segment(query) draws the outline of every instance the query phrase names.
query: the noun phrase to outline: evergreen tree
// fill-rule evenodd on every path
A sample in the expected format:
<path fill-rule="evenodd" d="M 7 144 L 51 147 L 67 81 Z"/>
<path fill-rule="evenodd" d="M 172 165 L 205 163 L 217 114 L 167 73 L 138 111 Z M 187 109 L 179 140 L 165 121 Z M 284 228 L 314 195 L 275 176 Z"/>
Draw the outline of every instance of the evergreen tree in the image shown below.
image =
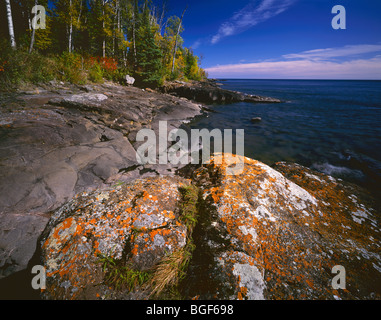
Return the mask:
<path fill-rule="evenodd" d="M 146 0 L 144 6 L 140 27 L 137 31 L 136 38 L 136 64 L 135 75 L 139 83 L 144 86 L 151 87 L 155 87 L 162 84 L 163 78 L 162 57 L 162 53 L 155 40 L 155 27 L 151 24 L 152 20 L 150 20 L 150 13 L 148 1 Z"/>
<path fill-rule="evenodd" d="M 125 13 L 123 17 L 123 28 L 127 39 L 130 44 L 129 49 L 127 55 L 127 61 L 130 67 L 133 71 L 136 70 L 137 64 L 137 48 L 136 44 L 137 36 L 137 31 L 140 27 L 141 21 L 141 14 L 139 8 L 138 0 L 128 0 L 125 4 Z"/>

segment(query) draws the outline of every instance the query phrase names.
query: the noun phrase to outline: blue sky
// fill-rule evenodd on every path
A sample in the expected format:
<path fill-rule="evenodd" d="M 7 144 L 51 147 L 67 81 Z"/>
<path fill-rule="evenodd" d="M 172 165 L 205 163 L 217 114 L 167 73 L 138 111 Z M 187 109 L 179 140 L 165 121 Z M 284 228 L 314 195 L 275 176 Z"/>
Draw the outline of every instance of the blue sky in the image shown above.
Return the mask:
<path fill-rule="evenodd" d="M 170 13 L 180 15 L 188 3 L 188 9 L 184 18 L 185 31 L 182 35 L 185 41 L 185 46 L 193 48 L 196 54 L 203 56 L 202 65 L 209 73 L 209 77 L 218 78 L 292 79 L 381 79 L 381 1 L 376 0 L 207 0 L 170 0 Z M 331 22 L 335 15 L 331 12 L 334 5 L 342 5 L 346 10 L 346 30 L 333 30 Z"/>

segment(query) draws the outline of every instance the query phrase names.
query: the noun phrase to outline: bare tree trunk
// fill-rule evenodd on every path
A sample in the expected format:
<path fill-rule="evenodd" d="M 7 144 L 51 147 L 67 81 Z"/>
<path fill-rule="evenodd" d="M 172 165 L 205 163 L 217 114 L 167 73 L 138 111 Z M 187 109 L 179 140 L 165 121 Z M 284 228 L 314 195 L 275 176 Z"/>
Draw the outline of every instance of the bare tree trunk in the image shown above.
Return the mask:
<path fill-rule="evenodd" d="M 69 4 L 70 8 L 69 7 L 70 13 L 70 19 L 68 39 L 68 45 L 69 53 L 73 52 L 72 51 L 72 38 L 73 30 L 72 13 L 72 0 L 70 0 Z"/>
<path fill-rule="evenodd" d="M 102 12 L 102 23 L 103 33 L 105 29 L 105 5 L 106 1 L 104 0 L 103 0 L 102 5 L 103 3 Z M 102 55 L 104 59 L 106 56 L 106 36 L 104 33 L 103 39 L 102 50 Z"/>
<path fill-rule="evenodd" d="M 134 57 L 134 62 L 135 66 L 137 62 L 137 58 L 136 43 L 136 35 L 135 31 L 136 25 L 136 23 L 135 8 L 132 13 L 133 15 L 133 41 Z"/>
<path fill-rule="evenodd" d="M 174 72 L 176 56 L 177 47 L 178 37 L 180 32 L 183 19 L 184 16 L 187 9 L 187 7 L 183 12 L 180 20 L 177 33 L 175 38 L 175 42 L 173 54 L 172 71 L 172 75 Z"/>
<path fill-rule="evenodd" d="M 112 38 L 113 36 L 112 45 L 112 56 L 115 57 L 116 48 L 118 45 L 118 40 L 117 38 L 119 30 L 119 2 L 120 1 L 116 0 L 115 3 L 113 19 L 113 27 Z"/>
<path fill-rule="evenodd" d="M 156 15 L 156 8 L 154 5 L 151 10 L 152 10 L 152 12 L 149 17 L 149 23 L 150 27 L 152 27 L 155 21 Z"/>
<path fill-rule="evenodd" d="M 29 52 L 30 54 L 33 50 L 34 42 L 34 37 L 36 33 L 36 30 L 33 28 L 32 23 L 32 22 L 29 11 L 28 9 L 28 17 L 29 29 L 33 31 L 32 32 L 30 36 L 30 39 Z M 38 3 L 38 0 L 36 0 L 34 3 L 35 7 Z"/>
<path fill-rule="evenodd" d="M 81 0 L 80 5 L 80 10 L 77 21 L 77 24 L 80 25 L 80 20 L 82 15 L 83 5 L 83 0 Z"/>
<path fill-rule="evenodd" d="M 72 37 L 73 29 L 73 25 L 74 24 L 70 23 L 69 30 L 69 36 L 68 47 L 70 54 L 72 51 Z"/>
<path fill-rule="evenodd" d="M 115 57 L 116 40 L 116 33 L 117 33 L 115 25 L 116 25 L 115 21 L 115 17 L 113 18 L 113 22 L 112 39 L 112 56 Z"/>
<path fill-rule="evenodd" d="M 164 0 L 163 4 L 162 5 L 162 11 L 161 16 L 159 20 L 159 25 L 160 35 L 162 35 L 163 24 L 167 5 L 167 0 Z"/>
<path fill-rule="evenodd" d="M 14 31 L 12 14 L 10 0 L 5 0 L 6 6 L 8 23 L 10 39 L 11 43 L 11 47 L 14 49 L 16 49 L 16 44 Z"/>
<path fill-rule="evenodd" d="M 35 30 L 36 29 L 32 28 L 31 39 L 29 50 L 29 52 L 30 54 L 33 50 L 35 39 Z"/>

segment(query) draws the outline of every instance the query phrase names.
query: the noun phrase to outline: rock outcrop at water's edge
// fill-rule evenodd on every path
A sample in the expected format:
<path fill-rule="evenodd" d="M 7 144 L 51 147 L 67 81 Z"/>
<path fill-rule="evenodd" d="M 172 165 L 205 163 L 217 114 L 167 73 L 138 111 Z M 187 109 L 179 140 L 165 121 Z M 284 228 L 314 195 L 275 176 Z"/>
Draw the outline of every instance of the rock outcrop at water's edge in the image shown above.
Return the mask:
<path fill-rule="evenodd" d="M 203 82 L 189 82 L 191 83 L 173 82 L 167 83 L 160 88 L 162 92 L 189 99 L 195 101 L 208 104 L 217 103 L 234 103 L 238 102 L 261 103 L 280 103 L 280 100 L 274 98 L 247 94 L 240 92 L 222 89 L 214 81 L 205 81 Z"/>
<path fill-rule="evenodd" d="M 272 168 L 252 159 L 231 155 L 214 155 L 209 163 L 201 166 L 141 165 L 136 161 L 136 151 L 141 143 L 136 141 L 136 133 L 144 127 L 159 132 L 159 121 L 168 121 L 168 131 L 180 127 L 184 121 L 201 114 L 203 107 L 186 99 L 151 91 L 105 83 L 101 85 L 76 86 L 61 84 L 15 95 L 0 96 L 0 263 L 0 288 L 8 276 L 25 269 L 34 252 L 33 264 L 42 264 L 47 270 L 47 288 L 40 297 L 47 299 L 148 299 L 154 297 L 172 299 L 381 299 L 380 210 L 366 192 L 355 186 L 295 164 L 279 163 Z M 332 285 L 332 267 L 340 265 L 346 268 L 346 290 L 333 290 Z M 245 164 L 243 174 L 226 175 L 236 160 Z"/>
<path fill-rule="evenodd" d="M 189 241 L 184 222 L 178 217 L 181 207 L 179 189 L 183 185 L 195 184 L 200 190 L 197 208 L 198 212 L 197 223 L 192 236 L 195 247 L 189 266 L 179 288 L 183 299 L 381 299 L 381 267 L 379 217 L 373 208 L 365 207 L 361 200 L 341 186 L 341 182 L 330 177 L 314 173 L 309 169 L 299 166 L 292 168 L 293 182 L 278 171 L 260 162 L 240 156 L 218 154 L 192 174 L 192 179 L 164 177 L 143 179 L 112 189 L 80 195 L 55 213 L 41 239 L 42 260 L 48 271 L 48 285 L 42 296 L 48 298 L 65 299 L 86 298 L 145 298 L 150 297 L 150 286 L 142 284 L 133 288 L 110 291 L 97 254 L 113 257 L 136 272 L 151 270 L 167 256 L 180 249 Z M 346 290 L 334 289 L 332 268 L 339 265 L 346 269 Z M 244 172 L 238 175 L 227 175 L 226 170 L 238 161 L 244 163 Z M 307 178 L 306 184 L 302 187 L 297 177 Z M 278 164 L 284 169 L 287 164 Z"/>

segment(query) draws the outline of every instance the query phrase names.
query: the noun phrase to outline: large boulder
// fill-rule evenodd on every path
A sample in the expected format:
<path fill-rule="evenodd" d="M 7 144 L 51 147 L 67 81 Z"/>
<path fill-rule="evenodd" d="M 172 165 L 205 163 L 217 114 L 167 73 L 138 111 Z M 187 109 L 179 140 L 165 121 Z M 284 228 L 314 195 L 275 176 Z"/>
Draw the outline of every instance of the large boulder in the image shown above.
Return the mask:
<path fill-rule="evenodd" d="M 179 188 L 191 184 L 188 180 L 175 177 L 149 178 L 140 180 L 111 189 L 82 194 L 55 212 L 40 240 L 42 265 L 46 268 L 47 286 L 42 296 L 47 299 L 83 299 L 112 298 L 142 299 L 149 297 L 150 293 L 138 287 L 134 290 L 116 291 L 107 272 L 105 262 L 113 266 L 117 265 L 125 271 L 141 275 L 152 270 L 163 258 L 183 248 L 187 242 L 187 229 L 180 217 L 178 208 L 181 197 Z"/>
<path fill-rule="evenodd" d="M 49 215 L 36 215 L 24 213 L 24 214 L 17 213 L 15 214 L 5 214 L 1 215 L 0 224 L 0 279 L 8 276 L 24 269 L 27 265 L 36 249 L 37 238 L 41 234 L 49 220 Z M 1 289 L 2 284 L 0 283 L 0 295 L 6 293 Z"/>
<path fill-rule="evenodd" d="M 139 275 L 156 270 L 165 260 L 171 265 L 184 265 L 185 248 L 195 243 L 195 250 L 188 250 L 186 254 L 194 253 L 185 277 L 179 282 L 178 297 L 197 299 L 248 299 L 252 300 L 279 299 L 381 299 L 381 269 L 379 216 L 366 192 L 356 187 L 298 165 L 282 163 L 277 164 L 278 171 L 260 162 L 244 157 L 227 154 L 215 154 L 208 163 L 193 171 L 193 181 L 200 189 L 196 206 L 198 223 L 192 232 L 179 214 L 183 208 L 180 187 L 190 185 L 191 181 L 181 177 L 162 177 L 142 179 L 116 188 L 80 195 L 55 213 L 41 239 L 42 263 L 47 269 L 47 288 L 43 294 L 43 298 L 58 299 L 146 299 L 152 296 L 152 287 L 142 285 L 121 290 L 109 285 L 109 272 L 103 261 L 124 267 L 123 275 L 127 277 L 132 272 Z M 162 267 L 166 279 L 172 273 L 169 269 Z M 340 281 L 334 279 L 339 269 Z"/>
<path fill-rule="evenodd" d="M 381 268 L 379 214 L 357 196 L 354 189 L 348 189 L 342 186 L 341 181 L 321 174 L 315 174 L 309 169 L 299 166 L 293 167 L 294 183 L 279 172 L 264 164 L 248 158 L 226 154 L 215 156 L 205 165 L 194 173 L 194 179 L 202 190 L 205 201 L 201 213 L 201 222 L 195 231 L 197 248 L 190 268 L 187 292 L 189 296 L 205 299 L 360 299 L 381 298 Z M 343 266 L 346 272 L 346 284 L 343 290 L 333 286 L 334 266 Z M 228 170 L 235 166 L 235 162 L 244 163 L 244 171 L 236 175 L 228 175 Z"/>

